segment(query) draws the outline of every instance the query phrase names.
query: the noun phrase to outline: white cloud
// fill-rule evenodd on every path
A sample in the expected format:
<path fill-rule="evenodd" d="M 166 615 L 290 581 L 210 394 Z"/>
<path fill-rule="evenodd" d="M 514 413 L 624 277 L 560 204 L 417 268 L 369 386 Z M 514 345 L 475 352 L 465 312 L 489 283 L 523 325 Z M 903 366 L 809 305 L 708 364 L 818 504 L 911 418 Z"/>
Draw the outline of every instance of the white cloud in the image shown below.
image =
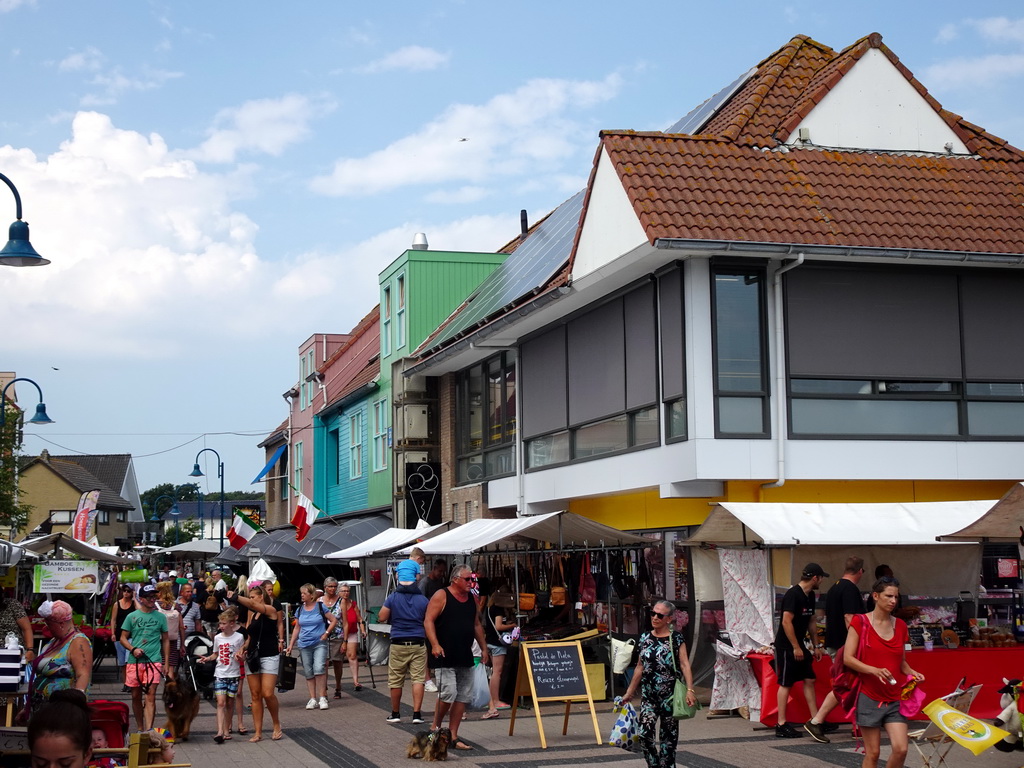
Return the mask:
<path fill-rule="evenodd" d="M 93 86 L 97 86 L 99 90 L 85 95 L 81 100 L 81 106 L 92 107 L 114 104 L 126 93 L 152 90 L 161 87 L 169 80 L 181 77 L 182 73 L 178 72 L 159 70 L 148 70 L 139 76 L 130 76 L 123 74 L 120 68 L 114 68 L 108 71 L 96 74 L 88 83 Z"/>
<path fill-rule="evenodd" d="M 936 33 L 935 41 L 939 43 L 948 43 L 956 40 L 959 36 L 959 27 L 953 23 L 947 23 L 941 27 L 937 34 Z"/>
<path fill-rule="evenodd" d="M 100 50 L 94 47 L 90 46 L 81 51 L 70 54 L 58 63 L 58 70 L 62 72 L 83 71 L 96 71 L 100 69 L 103 63 L 105 58 Z"/>
<path fill-rule="evenodd" d="M 1020 44 L 1024 44 L 1024 18 L 1018 19 L 1011 19 L 1004 17 L 990 17 L 982 19 L 974 19 L 967 22 L 974 27 L 983 38 L 996 42 L 1008 42 Z"/>
<path fill-rule="evenodd" d="M 5 13 L 13 11 L 24 5 L 35 6 L 35 0 L 0 0 L 0 13 Z"/>
<path fill-rule="evenodd" d="M 239 106 L 222 110 L 216 117 L 207 139 L 197 148 L 184 154 L 189 158 L 206 162 L 231 163 L 241 152 L 257 152 L 278 156 L 289 146 L 306 138 L 309 134 L 309 125 L 313 118 L 334 107 L 327 102 L 315 102 L 305 96 L 292 94 L 276 99 L 263 99 L 250 101 Z"/>
<path fill-rule="evenodd" d="M 414 71 L 423 71 L 436 69 L 447 63 L 451 57 L 449 53 L 442 53 L 433 49 L 415 45 L 401 48 L 356 70 L 365 73 L 376 73 L 395 70 Z"/>
<path fill-rule="evenodd" d="M 491 194 L 491 191 L 484 187 L 476 186 L 466 186 L 453 190 L 437 190 L 426 195 L 424 199 L 431 203 L 450 204 L 464 204 L 478 202 Z"/>
<path fill-rule="evenodd" d="M 331 174 L 313 179 L 311 187 L 319 193 L 336 196 L 373 194 L 413 185 L 437 185 L 451 182 L 477 185 L 494 178 L 535 172 L 539 163 L 555 173 L 559 161 L 567 158 L 582 145 L 593 146 L 594 133 L 582 125 L 578 114 L 589 107 L 613 97 L 620 87 L 620 77 L 611 75 L 602 81 L 534 80 L 509 93 L 499 94 L 483 105 L 455 104 L 419 131 L 396 141 L 387 147 L 364 157 L 338 159 Z"/>
<path fill-rule="evenodd" d="M 963 57 L 955 58 L 927 68 L 923 81 L 930 84 L 933 89 L 943 88 L 948 89 L 966 88 L 975 89 L 999 85 L 1003 79 L 1014 78 L 1024 75 L 1024 54 L 993 54 L 984 57 L 970 58 Z"/>

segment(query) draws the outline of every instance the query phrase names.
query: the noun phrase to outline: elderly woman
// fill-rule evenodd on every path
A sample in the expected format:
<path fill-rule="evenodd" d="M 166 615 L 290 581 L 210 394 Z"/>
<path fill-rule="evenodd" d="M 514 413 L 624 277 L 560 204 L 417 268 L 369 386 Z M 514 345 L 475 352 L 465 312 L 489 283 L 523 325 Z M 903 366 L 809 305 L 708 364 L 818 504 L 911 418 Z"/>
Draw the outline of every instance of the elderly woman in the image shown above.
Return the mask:
<path fill-rule="evenodd" d="M 334 631 L 328 639 L 328 659 L 334 670 L 336 683 L 334 693 L 334 699 L 341 699 L 341 690 L 342 678 L 346 653 L 347 639 L 344 634 L 345 627 L 342 618 L 342 604 L 338 581 L 335 577 L 329 576 L 323 581 L 324 595 L 318 599 L 327 610 L 335 616 L 337 623 Z"/>
<path fill-rule="evenodd" d="M 671 629 L 671 620 L 676 606 L 665 600 L 660 600 L 650 609 L 651 630 L 641 636 L 639 644 L 639 660 L 628 688 L 622 699 L 625 704 L 632 699 L 638 686 L 642 695 L 639 710 L 639 725 L 641 746 L 646 763 L 651 768 L 674 768 L 678 739 L 678 721 L 673 717 L 672 702 L 675 680 L 681 675 L 688 688 L 686 699 L 691 706 L 696 702 L 690 665 L 683 635 Z M 655 738 L 660 723 L 660 737 Z"/>
<path fill-rule="evenodd" d="M 40 604 L 38 611 L 52 637 L 33 662 L 34 678 L 29 691 L 30 705 L 33 711 L 48 700 L 55 691 L 75 688 L 85 693 L 90 685 L 93 659 L 92 649 L 89 639 L 74 626 L 72 615 L 72 608 L 67 602 L 59 600 Z"/>

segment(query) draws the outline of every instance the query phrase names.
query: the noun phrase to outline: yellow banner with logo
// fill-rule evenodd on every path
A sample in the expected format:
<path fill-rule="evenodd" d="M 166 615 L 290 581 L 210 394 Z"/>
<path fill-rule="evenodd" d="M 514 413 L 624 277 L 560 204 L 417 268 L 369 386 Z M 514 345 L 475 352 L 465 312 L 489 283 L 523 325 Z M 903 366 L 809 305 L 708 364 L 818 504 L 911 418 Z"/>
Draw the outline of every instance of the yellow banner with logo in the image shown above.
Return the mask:
<path fill-rule="evenodd" d="M 977 719 L 950 706 L 940 698 L 924 707 L 923 712 L 927 714 L 931 721 L 952 739 L 977 755 L 1009 735 L 1008 732 Z"/>

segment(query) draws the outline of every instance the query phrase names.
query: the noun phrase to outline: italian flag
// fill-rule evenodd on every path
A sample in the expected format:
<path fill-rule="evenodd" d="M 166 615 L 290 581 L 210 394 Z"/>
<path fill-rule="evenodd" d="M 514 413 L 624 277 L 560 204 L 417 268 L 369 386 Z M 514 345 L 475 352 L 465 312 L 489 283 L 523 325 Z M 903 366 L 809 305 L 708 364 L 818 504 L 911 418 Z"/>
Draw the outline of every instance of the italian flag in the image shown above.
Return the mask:
<path fill-rule="evenodd" d="M 247 515 L 236 512 L 234 522 L 227 535 L 229 544 L 236 549 L 239 549 L 246 544 L 261 527 L 258 521 L 254 520 Z"/>
<path fill-rule="evenodd" d="M 290 523 L 296 527 L 296 539 L 299 543 L 306 537 L 319 511 L 307 497 L 300 493 L 297 500 L 296 509 Z"/>

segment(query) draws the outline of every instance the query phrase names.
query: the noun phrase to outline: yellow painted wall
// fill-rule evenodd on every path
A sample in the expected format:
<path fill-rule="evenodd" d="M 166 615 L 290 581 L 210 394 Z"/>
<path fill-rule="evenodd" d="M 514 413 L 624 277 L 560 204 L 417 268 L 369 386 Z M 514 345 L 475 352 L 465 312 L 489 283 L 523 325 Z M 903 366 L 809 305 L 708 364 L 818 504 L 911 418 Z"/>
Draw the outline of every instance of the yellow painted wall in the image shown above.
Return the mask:
<path fill-rule="evenodd" d="M 34 463 L 21 473 L 19 480 L 19 492 L 21 501 L 32 506 L 28 526 L 20 532 L 15 540 L 24 539 L 27 533 L 48 519 L 52 510 L 76 510 L 82 493 L 40 461 Z M 97 539 L 101 545 L 113 545 L 115 537 L 127 537 L 127 523 L 114 522 L 114 512 L 110 512 L 110 524 L 96 526 Z M 71 526 L 55 525 L 52 532 L 60 532 Z"/>
<path fill-rule="evenodd" d="M 780 488 L 763 489 L 759 481 L 734 481 L 725 483 L 725 496 L 688 499 L 661 499 L 656 489 L 613 496 L 577 499 L 570 502 L 569 511 L 619 529 L 662 529 L 701 524 L 706 518 L 713 503 L 720 501 L 755 502 L 803 502 L 826 503 L 847 502 L 854 503 L 950 501 L 999 499 L 1014 483 L 1005 481 L 908 481 L 790 481 Z"/>

